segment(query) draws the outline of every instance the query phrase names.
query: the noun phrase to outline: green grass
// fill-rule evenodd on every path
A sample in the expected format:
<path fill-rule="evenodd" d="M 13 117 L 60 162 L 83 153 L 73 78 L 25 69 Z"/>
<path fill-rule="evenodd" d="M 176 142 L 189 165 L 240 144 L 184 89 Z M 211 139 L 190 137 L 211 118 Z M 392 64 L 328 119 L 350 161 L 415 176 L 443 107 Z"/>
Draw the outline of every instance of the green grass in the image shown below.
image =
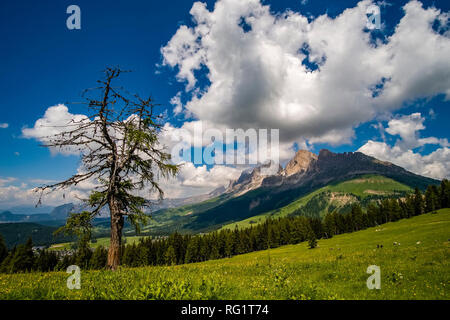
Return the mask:
<path fill-rule="evenodd" d="M 308 249 L 306 243 L 284 246 L 279 248 L 236 256 L 231 258 L 178 266 L 164 267 L 124 268 L 116 272 L 106 271 L 81 271 L 81 290 L 69 290 L 66 286 L 68 274 L 62 272 L 0 275 L 0 299 L 276 299 L 449 299 L 450 274 L 449 249 L 450 225 L 450 209 L 444 209 L 435 214 L 427 214 L 391 223 L 350 234 L 339 235 L 331 239 L 319 240 L 317 249 Z M 369 276 L 366 272 L 368 265 L 378 265 L 381 269 L 381 290 L 369 290 L 365 284 Z M 401 245 L 392 245 L 397 241 Z M 376 248 L 381 243 L 383 248 Z"/>
<path fill-rule="evenodd" d="M 221 228 L 224 229 L 247 228 L 253 224 L 257 224 L 263 222 L 270 217 L 275 218 L 287 216 L 292 213 L 297 209 L 306 205 L 313 197 L 322 195 L 329 192 L 344 196 L 358 197 L 363 199 L 371 195 L 382 195 L 384 196 L 393 195 L 399 192 L 409 192 L 413 190 L 411 188 L 392 179 L 378 175 L 365 175 L 354 179 L 325 186 L 295 200 L 284 207 L 251 217 L 238 222 L 227 224 Z M 326 215 L 326 210 L 323 210 L 317 214 L 321 216 Z M 334 203 L 338 206 L 339 206 L 339 203 Z"/>

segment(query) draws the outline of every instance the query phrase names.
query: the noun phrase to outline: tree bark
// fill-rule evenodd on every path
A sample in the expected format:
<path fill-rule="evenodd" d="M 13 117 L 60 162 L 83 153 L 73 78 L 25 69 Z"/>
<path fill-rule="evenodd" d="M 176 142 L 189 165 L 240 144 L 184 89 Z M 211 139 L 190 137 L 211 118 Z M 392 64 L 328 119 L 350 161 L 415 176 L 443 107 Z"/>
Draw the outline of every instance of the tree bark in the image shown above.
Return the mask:
<path fill-rule="evenodd" d="M 120 263 L 120 256 L 121 242 L 122 232 L 124 221 L 123 217 L 120 211 L 118 203 L 113 199 L 111 199 L 109 204 L 111 221 L 111 227 L 110 246 L 108 252 L 108 259 L 107 264 L 109 269 L 116 270 Z"/>

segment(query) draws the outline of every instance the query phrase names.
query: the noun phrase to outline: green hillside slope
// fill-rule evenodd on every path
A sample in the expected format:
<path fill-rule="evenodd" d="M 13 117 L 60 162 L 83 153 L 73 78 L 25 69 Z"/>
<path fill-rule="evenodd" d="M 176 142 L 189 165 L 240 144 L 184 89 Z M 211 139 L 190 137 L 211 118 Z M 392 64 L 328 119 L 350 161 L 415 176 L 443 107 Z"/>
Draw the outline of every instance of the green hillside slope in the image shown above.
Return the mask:
<path fill-rule="evenodd" d="M 34 246 L 48 246 L 56 242 L 64 242 L 73 240 L 73 237 L 67 236 L 61 234 L 55 237 L 53 233 L 59 228 L 48 226 L 42 225 L 35 223 L 0 223 L 0 233 L 5 240 L 6 244 L 10 249 L 20 244 L 25 243 L 31 236 Z"/>
<path fill-rule="evenodd" d="M 339 208 L 357 199 L 380 198 L 396 194 L 400 196 L 411 191 L 411 187 L 381 175 L 363 175 L 347 181 L 333 183 L 312 192 L 305 192 L 301 189 L 289 191 L 289 198 L 279 198 L 275 197 L 271 206 L 277 209 L 251 214 L 241 208 L 242 201 L 250 203 L 259 197 L 265 197 L 267 191 L 262 188 L 251 191 L 239 197 L 233 198 L 228 195 L 223 195 L 197 204 L 193 204 L 175 208 L 160 210 L 154 213 L 151 222 L 141 230 L 143 234 L 162 235 L 171 233 L 175 231 L 182 232 L 201 232 L 217 229 L 224 225 L 228 228 L 238 226 L 247 226 L 253 223 L 262 221 L 269 216 L 285 216 L 302 207 L 308 210 L 302 214 L 309 216 L 313 216 L 317 214 L 323 215 L 333 205 Z M 314 204 L 314 201 L 327 204 L 321 208 Z M 132 229 L 126 229 L 129 235 L 134 234 Z M 331 192 L 326 196 L 324 192 Z"/>
<path fill-rule="evenodd" d="M 444 209 L 435 214 L 426 214 L 353 233 L 336 236 L 331 239 L 319 240 L 319 247 L 309 250 L 306 243 L 285 246 L 267 251 L 255 252 L 230 258 L 186 265 L 164 267 L 124 268 L 117 272 L 105 271 L 82 271 L 82 290 L 68 290 L 66 284 L 68 275 L 64 272 L 0 275 L 0 299 L 450 299 L 449 287 L 450 283 L 450 253 L 449 249 L 450 209 Z M 369 276 L 366 272 L 369 265 L 378 265 L 381 271 L 381 290 L 369 290 L 365 284 Z"/>
<path fill-rule="evenodd" d="M 291 214 L 296 214 L 313 217 L 322 216 L 329 212 L 336 210 L 340 212 L 345 212 L 350 209 L 352 203 L 359 201 L 363 206 L 372 200 L 382 198 L 388 196 L 403 196 L 404 194 L 413 191 L 410 187 L 389 178 L 378 175 L 366 175 L 355 179 L 328 185 L 299 198 L 287 205 L 278 209 L 242 220 L 238 222 L 225 225 L 223 228 L 231 229 L 248 227 L 253 224 L 260 223 L 269 217 L 275 218 L 287 216 Z"/>

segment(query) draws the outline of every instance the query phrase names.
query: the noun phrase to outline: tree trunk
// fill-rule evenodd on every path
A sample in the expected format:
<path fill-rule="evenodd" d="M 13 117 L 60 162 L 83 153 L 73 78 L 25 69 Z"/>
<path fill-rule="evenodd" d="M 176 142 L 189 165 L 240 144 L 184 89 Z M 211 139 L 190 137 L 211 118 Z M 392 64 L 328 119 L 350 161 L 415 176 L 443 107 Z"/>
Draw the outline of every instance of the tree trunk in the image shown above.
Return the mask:
<path fill-rule="evenodd" d="M 120 209 L 117 203 L 114 199 L 111 199 L 109 203 L 111 222 L 111 229 L 110 246 L 108 252 L 108 259 L 107 264 L 109 269 L 116 270 L 120 263 L 120 254 L 121 244 L 122 230 L 124 222 L 123 216 L 120 212 Z"/>

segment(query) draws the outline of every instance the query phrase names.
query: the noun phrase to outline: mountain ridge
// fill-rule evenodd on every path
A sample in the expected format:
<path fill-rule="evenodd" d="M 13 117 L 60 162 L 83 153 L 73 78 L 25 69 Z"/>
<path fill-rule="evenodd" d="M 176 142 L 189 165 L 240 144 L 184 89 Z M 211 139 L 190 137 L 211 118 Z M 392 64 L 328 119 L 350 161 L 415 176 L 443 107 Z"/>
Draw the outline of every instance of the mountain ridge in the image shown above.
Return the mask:
<path fill-rule="evenodd" d="M 411 187 L 418 187 L 423 190 L 427 185 L 440 183 L 436 180 L 417 175 L 391 163 L 382 161 L 359 152 L 334 153 L 326 149 L 321 149 L 316 158 L 310 155 L 306 165 L 299 165 L 296 170 L 288 175 L 279 171 L 277 175 L 266 176 L 258 187 L 254 188 L 248 187 L 246 192 L 234 197 L 229 194 L 230 199 L 195 215 L 192 221 L 186 225 L 187 228 L 197 230 L 205 230 L 212 225 L 220 225 L 235 220 L 240 220 L 284 206 L 300 196 L 331 183 L 335 183 L 369 174 L 378 174 L 397 181 Z M 241 183 L 248 183 L 248 180 L 241 179 Z M 303 155 L 307 154 L 302 150 Z"/>

